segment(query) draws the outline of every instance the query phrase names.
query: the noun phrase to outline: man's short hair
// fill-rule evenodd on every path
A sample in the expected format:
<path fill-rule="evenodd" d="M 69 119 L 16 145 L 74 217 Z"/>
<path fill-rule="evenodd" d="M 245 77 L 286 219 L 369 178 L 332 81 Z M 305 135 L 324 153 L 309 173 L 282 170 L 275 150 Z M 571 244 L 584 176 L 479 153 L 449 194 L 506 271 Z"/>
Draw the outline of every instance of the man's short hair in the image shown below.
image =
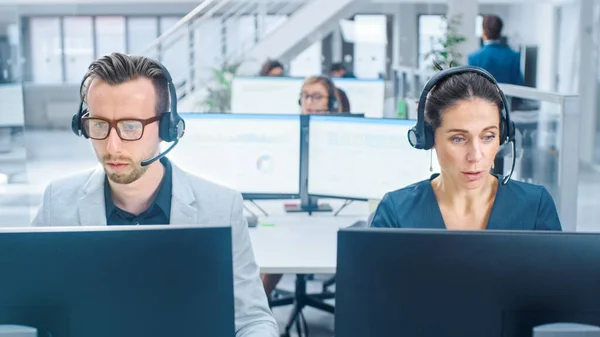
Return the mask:
<path fill-rule="evenodd" d="M 483 19 L 483 30 L 487 39 L 492 40 L 500 40 L 501 34 L 503 27 L 503 22 L 501 18 L 492 14 L 491 16 L 485 16 Z"/>
<path fill-rule="evenodd" d="M 150 79 L 154 85 L 156 96 L 156 115 L 169 111 L 169 91 L 167 78 L 160 64 L 154 60 L 146 57 L 128 55 L 121 53 L 112 53 L 112 54 L 101 57 L 90 64 L 88 70 L 84 76 L 80 89 L 80 98 L 85 103 L 87 99 L 87 95 L 90 85 L 94 79 L 98 78 L 110 85 L 116 85 L 120 84 L 143 77 Z"/>

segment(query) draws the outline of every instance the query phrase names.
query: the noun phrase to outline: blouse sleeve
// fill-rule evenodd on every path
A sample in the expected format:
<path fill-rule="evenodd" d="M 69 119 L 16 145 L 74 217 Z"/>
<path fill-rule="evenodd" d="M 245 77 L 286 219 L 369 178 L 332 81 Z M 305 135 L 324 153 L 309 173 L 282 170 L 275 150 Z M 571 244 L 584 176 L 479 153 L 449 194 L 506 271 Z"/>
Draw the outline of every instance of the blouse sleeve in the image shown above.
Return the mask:
<path fill-rule="evenodd" d="M 535 228 L 537 230 L 545 230 L 562 231 L 562 227 L 560 222 L 555 204 L 553 199 L 545 187 L 541 187 L 541 194 L 539 203 L 537 213 Z"/>

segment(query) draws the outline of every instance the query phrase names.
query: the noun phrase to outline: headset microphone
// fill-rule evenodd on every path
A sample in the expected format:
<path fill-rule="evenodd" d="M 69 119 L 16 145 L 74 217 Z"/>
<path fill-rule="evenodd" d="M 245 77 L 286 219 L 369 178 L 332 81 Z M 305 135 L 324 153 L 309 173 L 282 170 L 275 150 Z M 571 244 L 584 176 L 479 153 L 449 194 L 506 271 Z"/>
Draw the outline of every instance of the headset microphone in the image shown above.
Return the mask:
<path fill-rule="evenodd" d="M 147 166 L 158 160 L 159 160 L 165 156 L 177 145 L 179 140 L 176 140 L 168 149 L 163 152 L 160 153 L 156 156 L 150 159 L 142 161 L 141 164 L 142 167 Z"/>
<path fill-rule="evenodd" d="M 516 164 L 516 144 L 514 140 L 511 141 L 512 156 L 512 160 L 511 169 L 508 175 L 504 177 L 502 181 L 502 185 L 505 185 L 509 181 L 512 176 L 513 175 Z"/>

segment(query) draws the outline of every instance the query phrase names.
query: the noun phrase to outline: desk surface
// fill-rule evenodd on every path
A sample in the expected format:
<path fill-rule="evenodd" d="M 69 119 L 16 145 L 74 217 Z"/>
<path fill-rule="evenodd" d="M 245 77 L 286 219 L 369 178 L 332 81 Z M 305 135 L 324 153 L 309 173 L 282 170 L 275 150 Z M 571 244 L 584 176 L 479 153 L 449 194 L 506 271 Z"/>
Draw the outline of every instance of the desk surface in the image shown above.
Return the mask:
<path fill-rule="evenodd" d="M 261 273 L 272 274 L 332 274 L 336 272 L 337 256 L 337 233 L 339 228 L 347 227 L 359 220 L 365 220 L 365 217 L 337 216 L 304 217 L 290 216 L 286 217 L 272 217 L 266 218 L 275 226 L 269 227 L 260 226 L 249 230 L 256 262 L 260 268 Z"/>

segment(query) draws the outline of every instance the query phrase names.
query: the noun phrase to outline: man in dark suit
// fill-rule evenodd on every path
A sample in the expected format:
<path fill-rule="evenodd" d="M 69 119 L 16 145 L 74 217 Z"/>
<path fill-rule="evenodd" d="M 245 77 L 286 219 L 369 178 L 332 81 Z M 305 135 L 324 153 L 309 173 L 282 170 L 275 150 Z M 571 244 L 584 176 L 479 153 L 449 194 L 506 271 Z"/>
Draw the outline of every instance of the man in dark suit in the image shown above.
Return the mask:
<path fill-rule="evenodd" d="M 468 65 L 477 66 L 485 69 L 493 75 L 497 82 L 518 85 L 523 85 L 523 77 L 520 66 L 520 54 L 512 50 L 507 46 L 500 43 L 501 33 L 503 26 L 502 20 L 497 16 L 485 16 L 483 20 L 483 36 L 484 46 L 479 50 L 473 53 L 468 56 Z"/>

